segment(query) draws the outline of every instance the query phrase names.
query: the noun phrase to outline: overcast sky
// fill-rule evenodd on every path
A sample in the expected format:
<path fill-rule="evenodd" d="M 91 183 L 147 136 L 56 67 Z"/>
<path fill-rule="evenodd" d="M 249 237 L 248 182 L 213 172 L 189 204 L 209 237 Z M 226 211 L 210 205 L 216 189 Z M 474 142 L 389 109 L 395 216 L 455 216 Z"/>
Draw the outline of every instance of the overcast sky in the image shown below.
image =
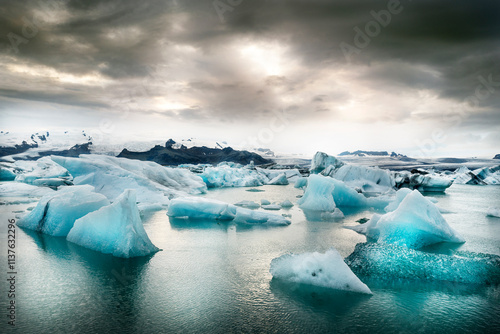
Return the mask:
<path fill-rule="evenodd" d="M 20 1 L 0 0 L 0 120 L 3 131 L 81 129 L 103 133 L 99 138 L 163 139 L 193 137 L 226 141 L 237 146 L 258 146 L 286 152 L 309 154 L 322 150 L 332 154 L 355 149 L 395 151 L 414 156 L 492 156 L 500 151 L 500 2 L 491 0 L 409 1 L 320 1 L 250 0 L 144 1 L 52 0 Z"/>

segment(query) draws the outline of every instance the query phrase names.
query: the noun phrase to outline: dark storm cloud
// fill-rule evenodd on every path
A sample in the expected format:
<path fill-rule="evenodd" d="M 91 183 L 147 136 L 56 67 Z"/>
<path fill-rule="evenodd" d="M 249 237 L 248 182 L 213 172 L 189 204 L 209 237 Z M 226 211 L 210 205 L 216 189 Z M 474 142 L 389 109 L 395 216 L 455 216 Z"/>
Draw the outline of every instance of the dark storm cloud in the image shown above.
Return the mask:
<path fill-rule="evenodd" d="M 234 6 L 222 0 L 231 9 L 219 15 L 212 0 L 186 1 L 136 1 L 132 0 L 98 1 L 76 0 L 66 1 L 4 1 L 0 10 L 0 56 L 4 63 L 20 64 L 31 67 L 43 66 L 78 76 L 96 72 L 112 82 L 104 91 L 98 87 L 87 87 L 82 94 L 63 90 L 57 93 L 42 93 L 46 88 L 29 81 L 27 91 L 13 90 L 8 81 L 0 80 L 0 95 L 13 98 L 103 108 L 120 103 L 124 95 L 152 100 L 158 96 L 184 97 L 188 106 L 175 112 L 162 108 L 153 111 L 167 116 L 188 119 L 265 117 L 270 109 L 289 108 L 304 116 L 307 112 L 320 111 L 319 118 L 347 101 L 356 93 L 346 92 L 342 82 L 324 87 L 322 78 L 333 69 L 342 69 L 355 78 L 358 86 L 388 92 L 428 89 L 441 98 L 461 102 L 475 91 L 480 76 L 500 82 L 500 2 L 487 0 L 471 1 L 400 1 L 400 12 L 391 16 L 391 21 L 348 61 L 339 45 L 343 42 L 355 46 L 356 27 L 364 31 L 366 23 L 374 20 L 371 11 L 379 12 L 387 9 L 389 1 L 315 1 L 245 0 Z M 297 69 L 288 74 L 272 74 L 260 78 L 248 76 L 248 63 L 236 59 L 230 48 L 233 43 L 276 42 L 287 47 L 286 59 L 295 62 Z M 500 97 L 498 86 L 497 92 L 479 103 L 488 119 L 497 120 Z M 26 19 L 38 27 L 37 33 L 18 46 L 19 52 L 12 51 L 12 33 L 22 37 L 27 24 Z M 304 97 L 300 101 L 282 102 L 281 98 L 286 94 Z M 409 111 L 390 118 L 395 121 L 410 117 Z M 182 88 L 167 88 L 171 82 L 183 82 Z M 187 46 L 195 50 L 192 54 L 178 49 Z M 155 72 L 158 66 L 164 66 L 165 71 Z M 137 87 L 149 92 L 145 95 Z M 24 74 L 7 73 L 12 76 Z"/>

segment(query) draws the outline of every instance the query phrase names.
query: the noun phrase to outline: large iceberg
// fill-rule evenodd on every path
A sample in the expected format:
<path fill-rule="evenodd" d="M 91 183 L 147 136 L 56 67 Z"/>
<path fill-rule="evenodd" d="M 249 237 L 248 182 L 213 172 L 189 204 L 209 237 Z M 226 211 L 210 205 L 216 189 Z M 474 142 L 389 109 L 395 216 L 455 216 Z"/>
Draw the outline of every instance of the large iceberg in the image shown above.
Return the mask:
<path fill-rule="evenodd" d="M 285 173 L 281 173 L 266 183 L 269 185 L 288 185 L 289 183 L 289 182 Z"/>
<path fill-rule="evenodd" d="M 316 152 L 311 162 L 311 166 L 310 171 L 312 174 L 316 174 L 320 173 L 327 168 L 330 167 L 330 170 L 334 170 L 339 168 L 344 165 L 344 163 L 335 157 L 322 152 Z"/>
<path fill-rule="evenodd" d="M 171 200 L 167 214 L 168 216 L 176 218 L 202 219 L 217 220 L 234 221 L 235 223 L 248 224 L 283 225 L 289 225 L 291 222 L 282 216 L 261 211 L 257 211 L 240 207 L 216 200 L 197 197 L 184 197 Z"/>
<path fill-rule="evenodd" d="M 67 170 L 52 160 L 50 157 L 46 156 L 34 161 L 27 161 L 19 160 L 13 163 L 13 167 L 19 171 L 15 179 L 17 181 L 37 185 L 44 185 L 44 183 L 50 183 L 51 186 L 64 185 L 70 185 L 72 178 Z M 45 180 L 44 182 L 40 182 L 40 180 Z M 52 179 L 52 182 L 48 181 Z"/>
<path fill-rule="evenodd" d="M 405 246 L 416 249 L 432 244 L 442 242 L 462 243 L 466 241 L 455 231 L 451 228 L 441 214 L 438 208 L 418 191 L 415 190 L 406 195 L 395 210 L 384 215 L 374 214 L 370 221 L 364 224 L 347 228 L 351 229 L 381 243 L 392 243 Z"/>
<path fill-rule="evenodd" d="M 341 167 L 329 176 L 342 181 L 348 185 L 363 192 L 370 193 L 383 193 L 390 189 L 393 189 L 395 185 L 394 179 L 388 171 L 375 167 L 369 167 L 349 164 Z"/>
<path fill-rule="evenodd" d="M 416 279 L 428 281 L 445 281 L 465 283 L 488 284 L 500 284 L 500 257 L 496 255 L 467 252 L 457 252 L 453 255 L 434 254 L 407 248 L 403 246 L 373 243 L 362 243 L 356 245 L 354 252 L 344 260 L 356 275 L 363 276 L 369 276 L 377 278 L 393 280 L 397 278 L 406 279 Z"/>
<path fill-rule="evenodd" d="M 83 186 L 74 186 L 64 187 L 57 191 L 46 195 L 41 198 L 34 210 L 19 220 L 16 225 L 26 228 L 54 236 L 66 236 L 74 225 L 75 221 L 89 213 L 109 204 L 109 200 L 103 195 L 94 192 L 94 188 L 88 185 Z"/>
<path fill-rule="evenodd" d="M 309 175 L 307 183 L 307 187 L 303 196 L 298 201 L 299 207 L 304 210 L 317 211 L 326 211 L 333 212 L 337 206 L 358 207 L 368 206 L 368 202 L 365 197 L 346 185 L 341 181 L 332 178 L 319 175 Z"/>
<path fill-rule="evenodd" d="M 346 264 L 340 254 L 334 248 L 330 248 L 327 252 L 323 253 L 286 254 L 272 260 L 270 268 L 270 272 L 274 279 L 278 279 L 291 282 L 312 285 L 341 290 L 363 293 L 368 294 L 372 294 L 371 290 L 356 276 Z"/>
<path fill-rule="evenodd" d="M 434 174 L 419 172 L 420 173 L 415 173 L 407 171 L 399 171 L 394 173 L 394 177 L 396 185 L 396 188 L 403 188 L 416 189 L 420 191 L 427 192 L 443 192 L 449 187 L 453 184 L 453 179 L 446 177 Z"/>
<path fill-rule="evenodd" d="M 228 187 L 248 187 L 261 186 L 265 184 L 269 181 L 266 176 L 250 166 L 246 166 L 244 167 L 238 164 L 221 163 L 215 167 L 206 167 L 200 176 L 209 188 Z"/>
<path fill-rule="evenodd" d="M 141 210 L 153 208 L 157 209 L 167 206 L 170 198 L 188 193 L 197 194 L 206 192 L 206 185 L 200 177 L 185 169 L 163 167 L 155 163 L 107 156 L 93 155 L 83 155 L 78 158 L 72 158 L 52 156 L 53 160 L 68 170 L 74 178 L 74 183 L 80 185 L 88 184 L 94 186 L 97 192 L 104 195 L 113 202 L 127 189 L 135 189 L 138 203 Z"/>
<path fill-rule="evenodd" d="M 119 257 L 127 258 L 141 256 L 145 256 L 160 251 L 150 240 L 143 226 L 136 203 L 135 190 L 126 190 L 123 194 L 119 196 L 113 204 L 101 208 L 77 220 L 67 236 L 67 240 L 93 250 Z"/>

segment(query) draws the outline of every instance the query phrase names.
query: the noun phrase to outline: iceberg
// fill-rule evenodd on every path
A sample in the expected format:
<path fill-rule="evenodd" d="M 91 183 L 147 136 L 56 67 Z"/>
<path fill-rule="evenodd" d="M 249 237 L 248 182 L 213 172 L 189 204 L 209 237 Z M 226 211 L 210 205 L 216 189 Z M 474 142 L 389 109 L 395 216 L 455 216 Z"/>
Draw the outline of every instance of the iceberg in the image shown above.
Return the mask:
<path fill-rule="evenodd" d="M 333 248 L 322 254 L 317 252 L 298 254 L 286 254 L 272 260 L 270 268 L 270 272 L 273 278 L 290 282 L 305 284 L 340 290 L 348 291 L 367 294 L 372 294 L 371 290 L 356 276 L 346 264 L 340 254 Z"/>
<path fill-rule="evenodd" d="M 488 207 L 487 213 L 486 215 L 491 217 L 495 217 L 500 218 L 500 208 L 490 207 L 489 209 Z"/>
<path fill-rule="evenodd" d="M 252 209 L 259 208 L 260 206 L 259 204 L 252 201 L 244 200 L 239 202 L 238 202 L 234 204 L 234 205 L 243 207 Z"/>
<path fill-rule="evenodd" d="M 271 203 L 269 200 L 265 199 L 261 199 L 261 205 L 270 205 Z"/>
<path fill-rule="evenodd" d="M 413 193 L 411 192 L 413 191 L 408 188 L 402 188 L 396 192 L 394 200 L 393 200 L 384 208 L 385 212 L 391 212 L 397 209 L 401 203 L 407 195 Z"/>
<path fill-rule="evenodd" d="M 67 170 L 55 162 L 48 156 L 46 156 L 34 161 L 26 161 L 18 160 L 13 164 L 19 172 L 15 179 L 16 181 L 30 184 L 41 185 L 50 184 L 50 181 L 40 182 L 37 180 L 41 179 L 45 180 L 50 179 L 55 179 L 59 181 L 53 181 L 52 186 L 56 187 L 59 185 L 70 185 L 72 178 Z"/>
<path fill-rule="evenodd" d="M 167 215 L 171 217 L 177 217 L 175 218 L 186 217 L 192 219 L 228 220 L 232 220 L 236 215 L 237 207 L 221 201 L 210 199 L 195 197 L 184 197 L 180 198 L 176 198 L 170 201 Z"/>
<path fill-rule="evenodd" d="M 471 171 L 466 167 L 463 166 L 456 170 L 454 177 L 454 183 L 458 184 L 479 185 L 500 185 L 500 165 L 498 166 L 481 168 Z"/>
<path fill-rule="evenodd" d="M 83 155 L 78 158 L 72 158 L 52 156 L 53 160 L 68 170 L 74 178 L 74 185 L 93 185 L 97 192 L 104 195 L 113 203 L 126 189 L 135 189 L 137 200 L 139 204 L 139 209 L 143 210 L 152 208 L 156 209 L 167 206 L 170 198 L 189 194 L 198 194 L 206 192 L 206 186 L 202 179 L 187 170 L 183 169 L 164 167 L 153 162 L 126 159 L 107 156 L 91 155 Z"/>
<path fill-rule="evenodd" d="M 305 188 L 307 185 L 308 178 L 306 177 L 299 177 L 295 182 L 294 187 L 299 189 L 301 188 Z"/>
<path fill-rule="evenodd" d="M 455 231 L 451 228 L 441 214 L 437 206 L 427 199 L 419 192 L 419 191 L 415 190 L 406 195 L 397 208 L 393 211 L 382 215 L 374 214 L 370 221 L 361 225 L 350 227 L 346 227 L 366 236 L 368 239 L 372 239 L 382 243 L 392 243 L 405 246 L 409 248 L 418 249 L 431 244 L 442 242 L 462 243 L 466 241 Z"/>
<path fill-rule="evenodd" d="M 377 167 L 370 167 L 348 164 L 350 165 L 344 165 L 337 170 L 332 174 L 330 176 L 345 183 L 351 187 L 358 189 L 363 192 L 372 193 L 382 193 L 394 188 L 395 182 L 391 174 L 386 170 L 381 169 Z"/>
<path fill-rule="evenodd" d="M 231 187 L 250 187 L 261 186 L 265 184 L 269 181 L 267 177 L 249 166 L 243 167 L 238 164 L 231 164 L 221 163 L 216 167 L 206 167 L 200 176 L 206 184 L 208 188 Z"/>
<path fill-rule="evenodd" d="M 345 164 L 344 163 L 335 157 L 322 152 L 316 152 L 311 162 L 311 166 L 310 171 L 312 174 L 316 174 L 320 173 L 328 167 L 331 166 L 334 170 L 339 168 L 343 166 Z"/>
<path fill-rule="evenodd" d="M 288 199 L 280 203 L 280 206 L 283 208 L 290 208 L 294 206 L 294 204 L 290 201 Z"/>
<path fill-rule="evenodd" d="M 401 171 L 397 172 L 394 172 L 394 177 L 396 185 L 396 188 L 403 188 L 416 189 L 423 192 L 443 192 L 452 185 L 454 180 L 448 177 L 444 177 L 439 175 L 426 173 L 426 172 L 415 173 L 406 171 Z"/>
<path fill-rule="evenodd" d="M 107 254 L 111 254 L 117 257 L 128 258 L 140 256 L 145 256 L 160 251 L 157 247 L 153 245 L 146 232 L 142 223 L 136 203 L 135 190 L 126 190 L 123 194 L 119 196 L 113 204 L 102 207 L 98 210 L 90 213 L 77 220 L 67 236 L 67 240 L 84 247 Z"/>
<path fill-rule="evenodd" d="M 66 236 L 73 226 L 76 220 L 102 207 L 110 204 L 107 198 L 101 194 L 95 193 L 93 187 L 87 185 L 83 186 L 76 186 L 64 187 L 57 191 L 46 195 L 41 198 L 35 209 L 16 222 L 18 226 L 33 230 L 54 236 Z"/>
<path fill-rule="evenodd" d="M 285 173 L 283 173 L 278 175 L 272 179 L 266 184 L 270 185 L 288 185 L 289 183 Z"/>
<path fill-rule="evenodd" d="M 171 200 L 167 214 L 169 217 L 178 218 L 198 219 L 219 220 L 232 221 L 236 223 L 249 224 L 282 225 L 288 225 L 292 222 L 279 215 L 239 207 L 221 201 L 210 199 L 195 197 L 186 197 L 184 198 L 178 198 Z"/>
<path fill-rule="evenodd" d="M 412 279 L 430 281 L 445 281 L 462 283 L 485 284 L 500 284 L 500 257 L 496 255 L 461 251 L 451 255 L 429 253 L 408 248 L 403 246 L 373 243 L 361 243 L 356 245 L 355 250 L 344 260 L 356 275 L 364 277 L 370 276 L 381 279 Z"/>
<path fill-rule="evenodd" d="M 39 198 L 45 195 L 49 194 L 54 193 L 53 189 L 45 187 L 40 187 L 23 183 L 17 182 L 6 182 L 0 184 L 0 198 L 15 197 L 35 198 Z"/>
<path fill-rule="evenodd" d="M 317 211 L 326 211 L 333 212 L 337 206 L 360 207 L 367 206 L 368 202 L 365 197 L 346 185 L 341 181 L 332 178 L 319 175 L 310 175 L 308 178 L 308 185 L 303 196 L 298 201 L 299 207 L 304 210 Z"/>
<path fill-rule="evenodd" d="M 282 208 L 281 205 L 275 204 L 270 204 L 266 205 L 262 205 L 261 207 L 265 210 L 280 210 Z"/>
<path fill-rule="evenodd" d="M 15 169 L 5 163 L 0 163 L 0 181 L 13 181 L 17 175 L 14 170 Z"/>
<path fill-rule="evenodd" d="M 297 182 L 295 181 L 302 177 L 298 169 L 266 169 L 258 167 L 256 167 L 256 171 L 264 175 L 270 180 L 271 180 L 282 174 L 285 174 L 286 179 L 290 182 Z"/>

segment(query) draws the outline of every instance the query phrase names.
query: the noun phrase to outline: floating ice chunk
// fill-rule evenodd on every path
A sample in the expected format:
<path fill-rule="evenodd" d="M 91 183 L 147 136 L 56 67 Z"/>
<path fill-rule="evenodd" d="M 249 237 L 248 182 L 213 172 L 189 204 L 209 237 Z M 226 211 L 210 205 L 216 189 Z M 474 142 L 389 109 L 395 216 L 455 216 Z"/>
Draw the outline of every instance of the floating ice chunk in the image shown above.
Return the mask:
<path fill-rule="evenodd" d="M 242 167 L 239 165 L 230 165 L 221 163 L 216 167 L 206 167 L 201 175 L 200 175 L 208 188 L 229 187 L 247 187 L 262 186 L 268 182 L 268 178 L 254 169 L 247 167 Z"/>
<path fill-rule="evenodd" d="M 68 184 L 72 184 L 71 181 L 72 178 L 67 170 L 58 164 L 54 162 L 49 156 L 43 157 L 35 161 L 26 161 L 18 160 L 13 164 L 20 172 L 16 177 L 15 181 L 31 184 L 35 184 L 36 180 L 41 179 L 48 179 L 55 178 L 67 180 Z"/>
<path fill-rule="evenodd" d="M 146 256 L 159 250 L 150 240 L 143 226 L 136 203 L 135 190 L 127 190 L 112 204 L 101 208 L 77 220 L 68 235 L 67 240 L 93 250 L 119 257 L 127 258 L 141 256 Z"/>
<path fill-rule="evenodd" d="M 333 220 L 342 219 L 345 217 L 343 213 L 339 208 L 335 208 L 335 211 L 333 212 L 322 212 L 321 215 L 321 219 L 326 221 Z"/>
<path fill-rule="evenodd" d="M 481 168 L 471 171 L 465 167 L 461 167 L 455 171 L 454 177 L 455 179 L 454 183 L 458 184 L 481 185 L 496 185 L 500 184 L 500 165 L 498 166 Z"/>
<path fill-rule="evenodd" d="M 246 191 L 251 192 L 264 192 L 265 190 L 253 188 L 249 189 L 246 189 Z"/>
<path fill-rule="evenodd" d="M 180 198 L 173 199 L 170 203 L 167 215 L 171 217 L 181 218 L 182 217 L 193 219 L 228 220 L 234 220 L 235 223 L 254 224 L 279 225 L 290 225 L 290 221 L 279 215 L 243 208 L 216 200 L 196 197 Z"/>
<path fill-rule="evenodd" d="M 261 199 L 261 205 L 270 205 L 271 203 L 269 200 L 265 199 Z"/>
<path fill-rule="evenodd" d="M 333 212 L 336 206 L 345 206 L 358 207 L 367 206 L 368 202 L 365 197 L 346 185 L 341 181 L 319 175 L 310 175 L 308 179 L 308 185 L 304 194 L 298 201 L 299 206 L 304 210 L 319 211 L 328 211 Z"/>
<path fill-rule="evenodd" d="M 272 179 L 266 184 L 270 185 L 288 185 L 289 183 L 285 173 L 283 173 L 278 175 Z"/>
<path fill-rule="evenodd" d="M 256 224 L 274 226 L 286 226 L 291 224 L 291 222 L 282 216 L 265 212 L 241 208 L 238 208 L 234 221 L 235 223 L 248 224 Z"/>
<path fill-rule="evenodd" d="M 252 201 L 244 200 L 239 202 L 234 204 L 234 205 L 248 208 L 252 209 L 259 208 L 260 206 L 259 204 Z"/>
<path fill-rule="evenodd" d="M 351 187 L 360 189 L 364 192 L 369 192 L 381 193 L 393 188 L 395 185 L 394 179 L 388 171 L 375 167 L 370 167 L 355 165 L 344 165 L 337 170 L 332 176 L 334 178 L 342 181 Z"/>
<path fill-rule="evenodd" d="M 288 182 L 296 182 L 297 179 L 301 178 L 301 175 L 298 169 L 265 169 L 257 167 L 256 169 L 259 173 L 264 175 L 270 180 L 271 180 L 282 174 L 285 174 L 286 179 L 287 177 Z"/>
<path fill-rule="evenodd" d="M 489 208 L 488 208 L 487 212 L 487 216 L 496 217 L 500 218 L 500 208 L 491 207 Z"/>
<path fill-rule="evenodd" d="M 281 206 L 277 204 L 270 204 L 266 205 L 262 205 L 262 208 L 266 210 L 280 210 L 281 208 Z"/>
<path fill-rule="evenodd" d="M 402 246 L 373 243 L 362 243 L 356 245 L 354 252 L 347 257 L 345 261 L 355 274 L 362 276 L 371 276 L 376 278 L 393 280 L 398 278 L 407 279 L 418 279 L 428 281 L 444 281 L 481 284 L 500 284 L 500 257 L 496 255 L 467 252 L 458 252 L 454 255 L 435 254 L 406 248 Z"/>
<path fill-rule="evenodd" d="M 396 210 L 382 215 L 375 214 L 369 222 L 365 224 L 351 227 L 347 227 L 381 243 L 394 243 L 416 249 L 432 244 L 440 242 L 447 242 L 462 243 L 466 241 L 455 231 L 450 227 L 441 214 L 438 208 L 415 189 L 403 199 Z"/>
<path fill-rule="evenodd" d="M 335 157 L 322 152 L 316 152 L 311 162 L 311 167 L 310 169 L 311 173 L 316 174 L 321 172 L 326 168 L 330 166 L 331 166 L 335 169 L 337 169 L 344 165 L 344 163 Z"/>
<path fill-rule="evenodd" d="M 54 161 L 66 168 L 74 177 L 74 184 L 88 184 L 94 186 L 96 191 L 106 196 L 112 202 L 127 189 L 135 189 L 140 209 L 163 206 L 167 206 L 170 198 L 188 193 L 195 194 L 206 192 L 206 186 L 200 177 L 185 169 L 167 168 L 155 163 L 107 156 L 89 155 L 81 155 L 80 158 L 52 157 Z"/>
<path fill-rule="evenodd" d="M 290 201 L 288 199 L 280 203 L 281 207 L 284 208 L 290 208 L 294 206 L 294 204 Z"/>
<path fill-rule="evenodd" d="M 57 191 L 44 196 L 40 200 L 35 209 L 25 216 L 20 219 L 17 223 L 19 226 L 54 236 L 65 236 L 68 234 L 76 220 L 104 206 L 109 205 L 108 199 L 102 194 L 95 193 L 93 187 L 86 185 L 84 186 L 76 186 L 64 187 Z"/>
<path fill-rule="evenodd" d="M 0 181 L 13 181 L 15 178 L 17 174 L 15 173 L 13 168 L 9 167 L 5 164 L 1 164 L 0 167 Z"/>
<path fill-rule="evenodd" d="M 237 207 L 221 201 L 197 197 L 185 197 L 181 198 L 177 198 L 170 201 L 167 215 L 171 217 L 187 217 L 193 219 L 203 219 L 226 220 L 232 220 L 236 214 Z"/>
<path fill-rule="evenodd" d="M 297 188 L 303 188 L 307 186 L 308 178 L 306 177 L 299 177 L 295 182 L 294 187 Z"/>
<path fill-rule="evenodd" d="M 356 276 L 346 264 L 338 252 L 333 247 L 325 253 L 320 253 L 286 254 L 272 260 L 270 268 L 270 272 L 273 278 L 291 282 L 306 284 L 341 290 L 356 292 L 368 294 L 372 294 L 371 290 Z"/>
<path fill-rule="evenodd" d="M 17 182 L 5 182 L 0 184 L 0 198 L 9 197 L 21 197 L 34 198 L 38 198 L 55 191 L 51 189 L 44 187 L 40 187 L 23 183 Z"/>

